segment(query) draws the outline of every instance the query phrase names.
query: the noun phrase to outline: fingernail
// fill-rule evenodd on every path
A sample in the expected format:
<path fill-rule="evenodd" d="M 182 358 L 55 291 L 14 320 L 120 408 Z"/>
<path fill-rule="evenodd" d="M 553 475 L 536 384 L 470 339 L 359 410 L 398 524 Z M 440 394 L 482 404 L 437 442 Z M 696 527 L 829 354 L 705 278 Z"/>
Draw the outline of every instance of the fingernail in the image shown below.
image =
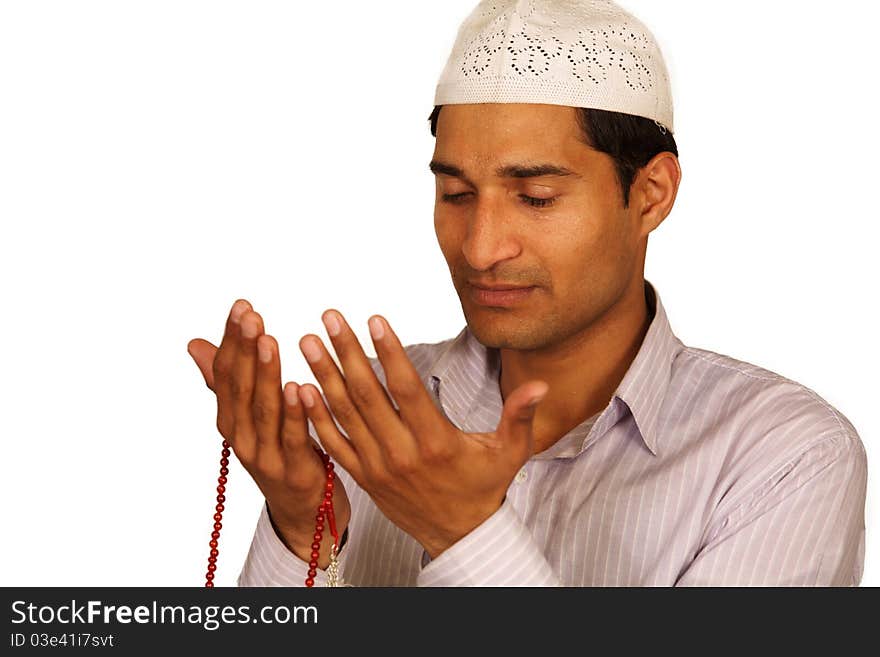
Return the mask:
<path fill-rule="evenodd" d="M 301 388 L 300 393 L 302 396 L 303 402 L 305 406 L 310 408 L 313 407 L 315 402 L 312 394 L 311 390 L 305 388 Z"/>
<path fill-rule="evenodd" d="M 261 362 L 267 363 L 271 361 L 272 355 L 272 349 L 270 344 L 267 339 L 264 341 L 258 341 L 257 345 L 258 355 Z"/>
<path fill-rule="evenodd" d="M 284 395 L 286 400 L 289 405 L 294 406 L 298 405 L 298 392 L 297 394 L 298 384 L 293 383 L 285 387 L 284 391 Z"/>
<path fill-rule="evenodd" d="M 317 362 L 321 357 L 321 351 L 320 349 L 313 339 L 306 339 L 301 344 L 301 349 L 308 361 L 312 363 Z"/>
<path fill-rule="evenodd" d="M 531 398 L 527 404 L 528 408 L 534 406 L 544 399 L 548 391 L 548 388 L 545 383 L 543 387 L 544 388 L 541 392 Z"/>
<path fill-rule="evenodd" d="M 238 323 L 240 320 L 242 315 L 247 309 L 248 304 L 242 300 L 237 300 L 234 304 L 231 310 L 231 318 L 233 322 Z"/>
<path fill-rule="evenodd" d="M 372 317 L 368 322 L 371 335 L 375 340 L 381 339 L 384 335 L 384 328 L 381 320 L 377 317 Z"/>
<path fill-rule="evenodd" d="M 331 311 L 326 313 L 322 318 L 324 324 L 327 329 L 329 335 L 333 337 L 337 336 L 341 330 L 341 326 L 336 314 L 337 313 Z"/>
<path fill-rule="evenodd" d="M 256 320 L 252 320 L 242 324 L 242 335 L 246 338 L 253 338 L 257 336 L 258 330 L 258 326 Z"/>

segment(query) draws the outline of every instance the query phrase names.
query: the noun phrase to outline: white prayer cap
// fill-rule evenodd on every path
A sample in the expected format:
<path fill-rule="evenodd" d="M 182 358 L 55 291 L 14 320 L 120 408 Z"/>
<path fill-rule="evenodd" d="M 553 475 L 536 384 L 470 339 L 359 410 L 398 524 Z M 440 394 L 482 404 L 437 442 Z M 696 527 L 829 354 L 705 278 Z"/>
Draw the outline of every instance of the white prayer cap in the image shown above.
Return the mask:
<path fill-rule="evenodd" d="M 637 19 L 610 0 L 482 0 L 460 26 L 453 48 L 436 88 L 434 105 L 481 103 L 527 103 L 560 105 L 608 110 L 653 119 L 662 128 L 673 132 L 673 106 L 669 76 L 660 48 L 650 31 Z"/>

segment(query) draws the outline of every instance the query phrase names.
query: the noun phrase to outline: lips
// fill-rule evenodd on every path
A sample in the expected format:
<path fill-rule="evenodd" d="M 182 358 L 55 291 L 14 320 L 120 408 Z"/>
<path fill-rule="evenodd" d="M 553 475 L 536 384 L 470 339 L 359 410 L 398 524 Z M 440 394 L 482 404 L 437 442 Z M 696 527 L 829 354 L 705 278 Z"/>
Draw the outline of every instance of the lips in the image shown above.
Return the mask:
<path fill-rule="evenodd" d="M 507 307 L 515 305 L 524 300 L 535 290 L 534 286 L 525 287 L 517 286 L 498 286 L 491 288 L 486 288 L 471 284 L 469 286 L 470 296 L 473 301 L 479 305 L 495 307 Z"/>
<path fill-rule="evenodd" d="M 472 282 L 468 283 L 474 287 L 487 290 L 498 291 L 510 290 L 519 289 L 525 289 L 531 286 L 526 286 L 510 284 L 484 284 Z"/>

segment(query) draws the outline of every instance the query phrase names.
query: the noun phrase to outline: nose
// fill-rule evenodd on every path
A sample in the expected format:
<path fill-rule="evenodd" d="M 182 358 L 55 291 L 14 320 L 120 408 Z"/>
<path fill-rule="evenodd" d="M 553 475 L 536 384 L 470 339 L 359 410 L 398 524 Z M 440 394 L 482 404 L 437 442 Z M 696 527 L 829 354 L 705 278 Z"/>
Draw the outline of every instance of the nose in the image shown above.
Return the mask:
<path fill-rule="evenodd" d="M 504 211 L 501 200 L 494 201 L 485 195 L 472 204 L 473 211 L 468 218 L 467 232 L 461 247 L 462 252 L 470 267 L 476 271 L 489 271 L 499 262 L 516 257 L 522 252 L 521 244 L 515 230 L 515 224 Z"/>

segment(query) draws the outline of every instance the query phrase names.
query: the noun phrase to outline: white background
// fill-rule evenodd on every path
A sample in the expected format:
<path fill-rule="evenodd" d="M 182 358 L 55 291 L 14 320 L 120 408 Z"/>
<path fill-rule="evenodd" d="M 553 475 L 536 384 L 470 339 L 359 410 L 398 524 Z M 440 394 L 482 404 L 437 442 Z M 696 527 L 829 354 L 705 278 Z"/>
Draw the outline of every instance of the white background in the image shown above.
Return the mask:
<path fill-rule="evenodd" d="M 186 351 L 187 340 L 202 336 L 218 345 L 229 308 L 237 297 L 249 298 L 281 344 L 284 380 L 314 381 L 296 344 L 306 332 L 326 337 L 319 315 L 328 307 L 341 309 L 369 351 L 368 316 L 384 313 L 405 343 L 441 341 L 458 333 L 464 320 L 431 224 L 435 184 L 427 168 L 434 146 L 428 123 L 437 79 L 472 0 L 360 2 L 26 1 L 0 3 L 0 279 L 2 283 L 2 415 L 0 585 L 203 585 L 221 441 L 215 426 L 215 400 Z M 867 557 L 863 585 L 880 585 L 878 494 L 880 444 L 877 408 L 877 137 L 875 3 L 744 0 L 734 3 L 621 0 L 659 39 L 671 73 L 683 180 L 674 211 L 650 238 L 645 276 L 656 285 L 681 340 L 768 368 L 812 388 L 853 422 L 868 449 Z M 235 461 L 229 480 L 217 584 L 233 585 L 247 552 L 262 500 L 255 485 Z"/>

